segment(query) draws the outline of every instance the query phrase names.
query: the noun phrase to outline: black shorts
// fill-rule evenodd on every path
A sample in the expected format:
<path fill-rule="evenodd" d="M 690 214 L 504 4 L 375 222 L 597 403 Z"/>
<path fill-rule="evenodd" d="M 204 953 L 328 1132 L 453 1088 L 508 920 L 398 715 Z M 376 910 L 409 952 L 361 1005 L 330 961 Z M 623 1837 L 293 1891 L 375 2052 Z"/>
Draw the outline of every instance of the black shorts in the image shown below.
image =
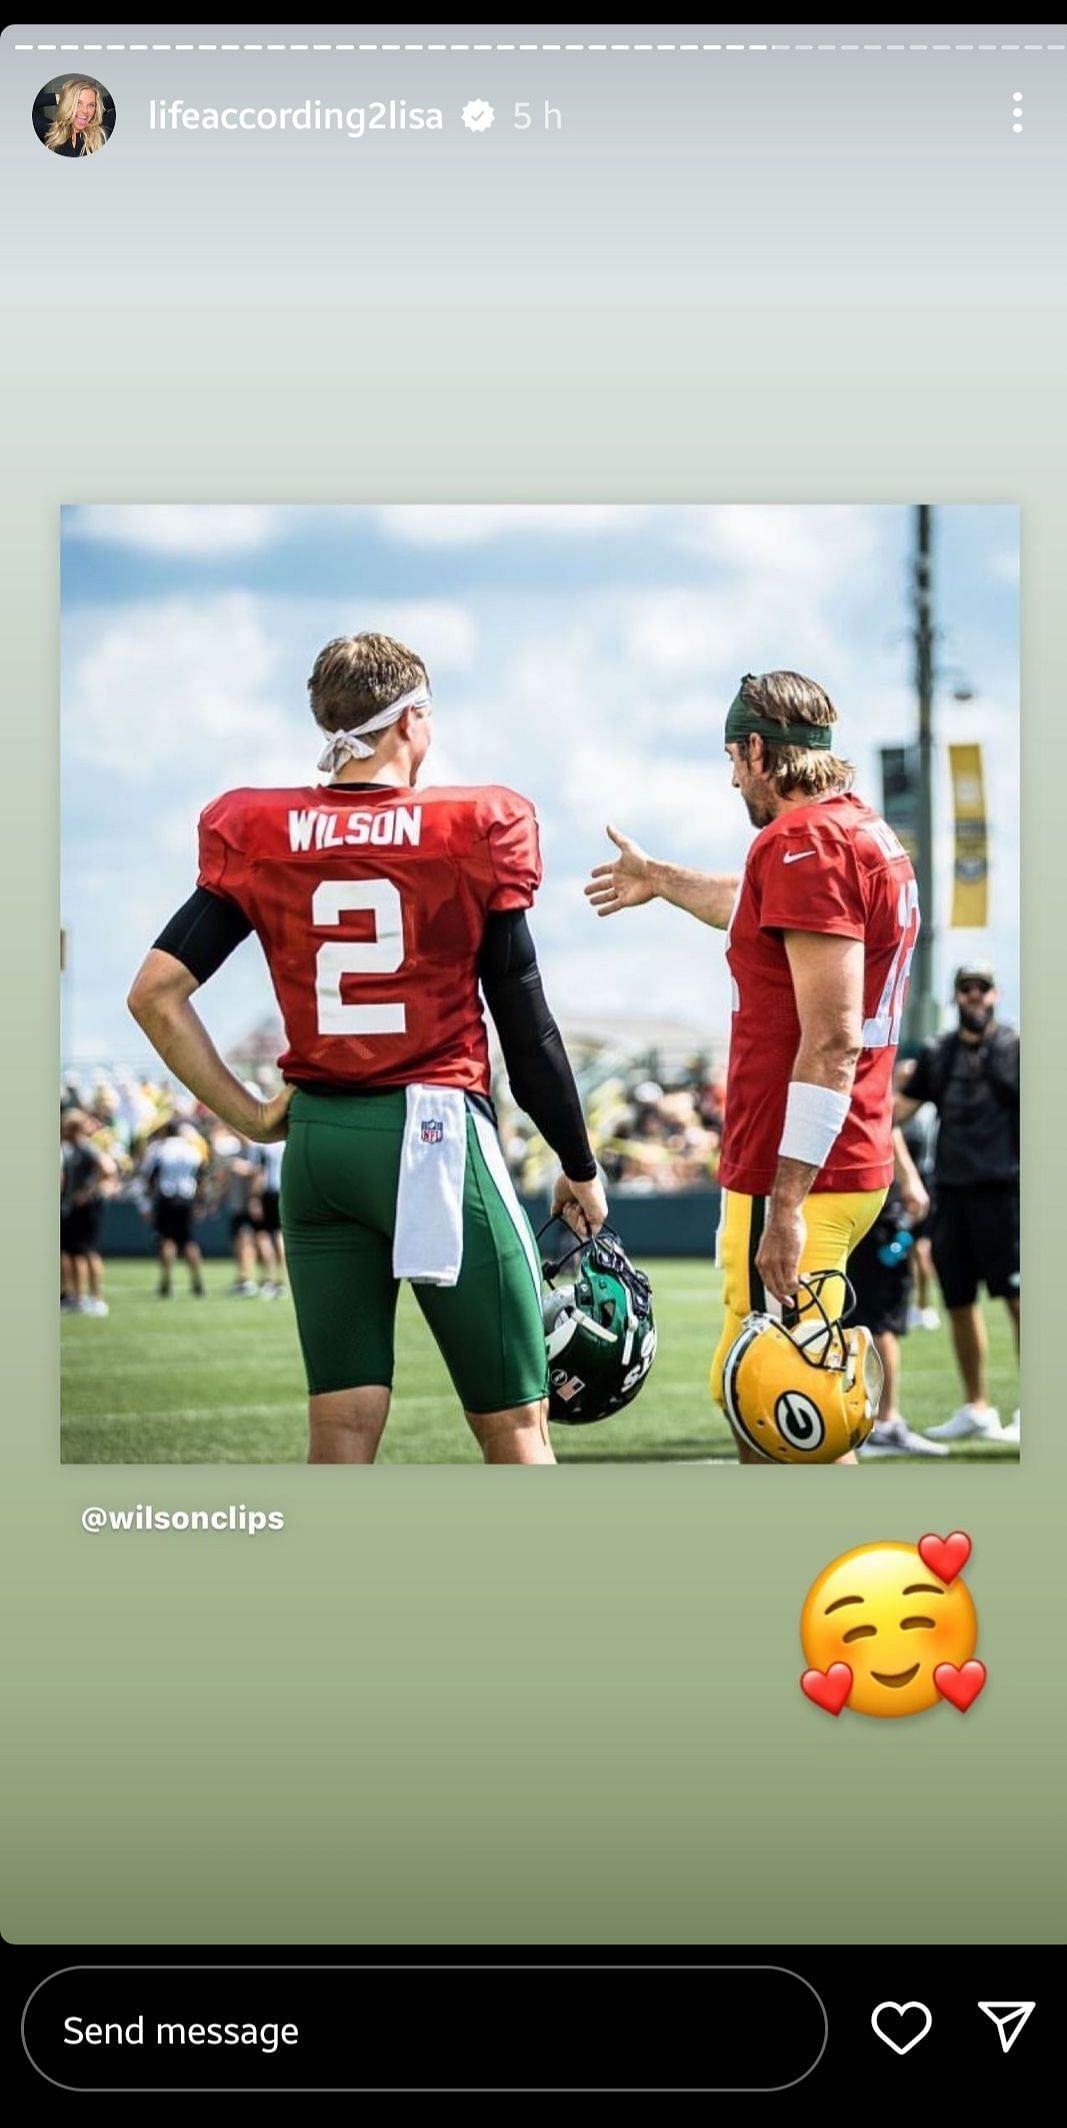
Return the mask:
<path fill-rule="evenodd" d="M 94 1201 L 72 1207 L 61 1219 L 60 1249 L 62 1254 L 74 1256 L 84 1256 L 97 1251 L 100 1220 L 100 1203 Z"/>
<path fill-rule="evenodd" d="M 274 1238 L 280 1231 L 280 1192 L 275 1190 L 267 1190 L 262 1194 L 261 1211 L 258 1230 Z"/>
<path fill-rule="evenodd" d="M 934 1264 L 946 1306 L 950 1309 L 972 1305 L 983 1282 L 991 1298 L 1018 1297 L 1020 1290 L 1020 1230 L 1018 1185 L 1010 1184 L 979 1184 L 969 1188 L 941 1188 L 938 1195 L 932 1243 Z"/>
<path fill-rule="evenodd" d="M 231 1241 L 236 1241 L 242 1233 L 256 1231 L 256 1223 L 250 1211 L 246 1208 L 242 1211 L 230 1213 L 230 1235 Z"/>
<path fill-rule="evenodd" d="M 911 1282 L 911 1250 L 907 1251 L 895 1264 L 887 1265 L 880 1261 L 878 1251 L 893 1241 L 901 1229 L 899 1217 L 892 1213 L 880 1217 L 848 1258 L 847 1275 L 855 1290 L 856 1302 L 848 1323 L 867 1327 L 873 1335 L 893 1334 L 899 1337 L 906 1335 Z"/>
<path fill-rule="evenodd" d="M 154 1228 L 158 1239 L 172 1242 L 183 1249 L 191 1239 L 193 1203 L 189 1200 L 170 1197 L 158 1199 L 154 1213 Z"/>

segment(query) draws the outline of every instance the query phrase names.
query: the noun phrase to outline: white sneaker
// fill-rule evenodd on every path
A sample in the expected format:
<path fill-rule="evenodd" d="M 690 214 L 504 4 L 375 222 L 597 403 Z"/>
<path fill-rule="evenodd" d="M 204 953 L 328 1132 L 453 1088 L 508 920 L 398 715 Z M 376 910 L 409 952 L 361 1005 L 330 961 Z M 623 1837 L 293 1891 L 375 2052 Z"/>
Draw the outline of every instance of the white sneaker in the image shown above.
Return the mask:
<path fill-rule="evenodd" d="M 1002 1429 L 1001 1438 L 1006 1442 L 1020 1444 L 1021 1440 L 1020 1425 L 1020 1409 L 1016 1409 L 1008 1426 Z"/>
<path fill-rule="evenodd" d="M 102 1299 L 89 1296 L 79 1302 L 79 1311 L 85 1314 L 96 1317 L 106 1317 L 109 1313 L 109 1305 Z"/>
<path fill-rule="evenodd" d="M 934 1306 L 928 1306 L 920 1309 L 920 1327 L 924 1330 L 933 1332 L 941 1329 L 941 1317 L 939 1311 Z"/>
<path fill-rule="evenodd" d="M 874 1460 L 882 1457 L 908 1455 L 943 1457 L 949 1454 L 948 1448 L 911 1429 L 901 1415 L 893 1419 L 874 1426 L 868 1440 L 856 1451 L 860 1460 Z"/>
<path fill-rule="evenodd" d="M 938 1426 L 928 1429 L 928 1439 L 950 1441 L 971 1438 L 1001 1439 L 1003 1435 L 998 1412 L 994 1407 L 977 1407 L 970 1403 L 966 1403 L 954 1412 L 950 1419 Z"/>

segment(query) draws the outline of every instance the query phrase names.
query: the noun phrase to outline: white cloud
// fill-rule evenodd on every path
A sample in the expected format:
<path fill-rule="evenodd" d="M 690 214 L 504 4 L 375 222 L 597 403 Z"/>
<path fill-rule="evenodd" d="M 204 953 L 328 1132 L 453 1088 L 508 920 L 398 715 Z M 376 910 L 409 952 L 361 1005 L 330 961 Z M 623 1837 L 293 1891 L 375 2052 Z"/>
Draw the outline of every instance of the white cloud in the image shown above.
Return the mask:
<path fill-rule="evenodd" d="M 141 601 L 70 620 L 64 657 L 63 750 L 67 767 L 94 766 L 120 782 L 166 791 L 188 787 L 192 766 L 206 764 L 214 789 L 247 781 L 293 783 L 313 780 L 317 739 L 306 704 L 306 669 L 324 637 L 301 612 L 298 628 L 291 616 L 250 593 L 236 592 L 205 598 L 187 596 Z M 477 658 L 478 630 L 462 606 L 427 601 L 375 606 L 375 620 L 382 628 L 420 646 L 432 671 L 465 672 Z"/>
<path fill-rule="evenodd" d="M 423 658 L 433 678 L 441 671 L 467 672 L 475 665 L 479 651 L 479 629 L 471 613 L 461 604 L 436 600 L 388 601 L 376 600 L 367 618 L 377 632 L 389 634 L 406 643 Z M 339 633 L 353 632 L 350 624 Z"/>
<path fill-rule="evenodd" d="M 547 996 L 556 1018 L 577 1028 L 619 1025 L 627 1019 L 656 1017 L 690 1024 L 694 1030 L 693 1049 L 705 1044 L 723 1060 L 730 1019 L 730 987 L 723 937 L 676 910 L 659 905 L 599 920 L 588 908 L 576 907 L 567 940 L 557 940 L 544 921 L 539 900 L 534 924 Z"/>
<path fill-rule="evenodd" d="M 536 534 L 546 538 L 584 539 L 628 532 L 650 515 L 652 506 L 623 504 L 505 504 L 479 504 L 379 505 L 374 514 L 387 537 L 395 542 L 425 547 L 460 547 L 483 546 L 492 540 L 516 534 Z"/>
<path fill-rule="evenodd" d="M 287 514 L 285 506 L 214 504 L 106 504 L 71 507 L 65 513 L 64 536 L 131 547 L 162 556 L 212 559 L 220 555 L 261 550 L 272 542 L 285 525 Z"/>
<path fill-rule="evenodd" d="M 1002 549 L 993 554 L 989 563 L 989 573 L 992 579 L 998 583 L 1013 587 L 1019 586 L 1021 576 L 1021 553 L 1017 545 L 1009 549 Z"/>
<path fill-rule="evenodd" d="M 709 706 L 724 713 L 743 670 L 806 669 L 824 681 L 832 693 L 840 683 L 847 633 L 846 616 L 863 598 L 879 538 L 874 512 L 840 507 L 810 509 L 730 506 L 699 513 L 687 530 L 685 543 L 709 556 L 707 589 L 681 585 L 636 596 L 631 603 L 626 639 L 628 661 L 647 682 L 675 690 L 682 679 L 693 689 L 706 688 Z"/>
<path fill-rule="evenodd" d="M 724 713 L 743 670 L 791 669 L 812 672 L 835 693 L 847 673 L 851 616 L 869 593 L 884 537 L 884 514 L 877 509 L 847 505 L 720 505 L 678 511 L 673 518 L 679 547 L 688 554 L 706 559 L 706 588 L 686 583 L 637 595 L 630 602 L 625 644 L 628 673 L 659 693 L 678 728 L 699 731 L 702 695 L 712 724 Z M 690 700 L 677 706 L 678 684 L 685 684 Z"/>
<path fill-rule="evenodd" d="M 857 571 L 877 550 L 883 513 L 877 506 L 846 504 L 722 504 L 679 513 L 679 543 L 685 551 L 703 554 L 727 571 L 754 571 L 763 581 L 779 579 L 825 588 L 844 578 L 854 584 Z"/>
<path fill-rule="evenodd" d="M 711 722 L 721 722 L 743 671 L 786 669 L 811 672 L 834 692 L 839 683 L 841 642 L 829 615 L 803 584 L 753 576 L 702 591 L 676 590 L 649 593 L 632 600 L 626 634 L 626 648 L 630 670 L 662 696 L 683 686 L 691 693 L 704 688 Z"/>
<path fill-rule="evenodd" d="M 614 855 L 603 830 L 607 820 L 640 843 L 658 836 L 666 846 L 651 852 L 658 856 L 700 857 L 712 871 L 740 861 L 748 831 L 742 801 L 731 787 L 728 762 L 721 759 L 710 761 L 673 750 L 661 754 L 636 738 L 615 741 L 607 755 L 592 737 L 579 739 L 569 755 L 559 792 L 575 819 L 587 822 L 590 834 L 603 844 L 597 862 Z"/>
<path fill-rule="evenodd" d="M 279 652 L 268 634 L 260 602 L 243 592 L 206 600 L 183 597 L 143 602 L 105 611 L 103 619 L 78 616 L 71 624 L 64 659 L 63 741 L 65 766 L 105 771 L 115 782 L 163 791 L 186 782 L 199 759 L 220 763 L 220 785 L 254 777 L 276 754 L 300 759 L 300 737 L 280 683 Z"/>

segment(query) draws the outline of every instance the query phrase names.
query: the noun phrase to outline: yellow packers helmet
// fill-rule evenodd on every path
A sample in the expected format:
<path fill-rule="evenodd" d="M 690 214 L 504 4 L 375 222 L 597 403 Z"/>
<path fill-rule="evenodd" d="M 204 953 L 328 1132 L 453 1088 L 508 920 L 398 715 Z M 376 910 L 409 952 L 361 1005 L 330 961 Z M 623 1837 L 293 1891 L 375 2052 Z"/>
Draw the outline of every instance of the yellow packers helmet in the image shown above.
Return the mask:
<path fill-rule="evenodd" d="M 861 1326 L 845 1329 L 843 1319 L 854 1305 L 854 1291 L 842 1273 L 826 1270 L 799 1279 L 796 1300 L 780 1320 L 764 1312 L 748 1315 L 726 1358 L 722 1392 L 726 1413 L 737 1440 L 764 1459 L 781 1463 L 831 1463 L 861 1444 L 870 1432 L 882 1394 L 883 1368 L 870 1332 Z M 823 1291 L 831 1279 L 844 1289 L 845 1304 L 839 1317 L 829 1314 Z"/>

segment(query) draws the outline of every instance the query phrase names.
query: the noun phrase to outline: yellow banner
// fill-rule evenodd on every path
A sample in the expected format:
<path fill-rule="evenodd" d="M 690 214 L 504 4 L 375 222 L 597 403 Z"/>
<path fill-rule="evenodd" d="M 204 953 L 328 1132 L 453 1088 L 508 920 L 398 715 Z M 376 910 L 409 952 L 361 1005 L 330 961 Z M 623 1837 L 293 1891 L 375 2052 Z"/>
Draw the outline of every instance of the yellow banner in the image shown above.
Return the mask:
<path fill-rule="evenodd" d="M 988 838 L 981 748 L 977 745 L 952 745 L 949 749 L 955 820 L 955 851 L 951 925 L 955 928 L 985 928 L 988 920 Z"/>

